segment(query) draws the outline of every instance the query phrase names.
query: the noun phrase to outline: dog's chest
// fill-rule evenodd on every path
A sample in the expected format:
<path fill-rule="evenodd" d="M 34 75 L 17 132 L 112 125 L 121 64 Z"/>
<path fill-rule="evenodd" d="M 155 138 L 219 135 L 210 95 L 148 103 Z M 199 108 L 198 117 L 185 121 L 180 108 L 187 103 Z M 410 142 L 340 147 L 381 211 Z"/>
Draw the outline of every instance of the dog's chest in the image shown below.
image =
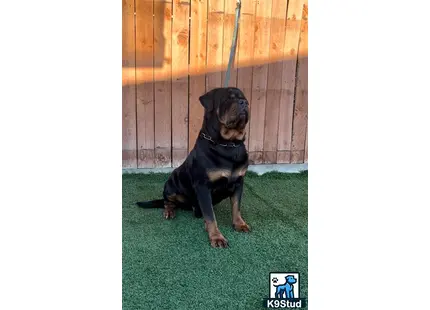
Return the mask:
<path fill-rule="evenodd" d="M 244 177 L 248 168 L 248 155 L 244 146 L 234 148 L 218 148 L 206 153 L 207 162 L 205 163 L 207 176 L 212 188 L 221 188 L 231 184 L 237 182 L 239 178 Z"/>
<path fill-rule="evenodd" d="M 210 182 L 215 185 L 216 184 L 227 184 L 236 182 L 239 178 L 245 176 L 247 170 L 247 166 L 241 166 L 236 168 L 228 169 L 209 169 L 207 172 L 208 177 Z"/>

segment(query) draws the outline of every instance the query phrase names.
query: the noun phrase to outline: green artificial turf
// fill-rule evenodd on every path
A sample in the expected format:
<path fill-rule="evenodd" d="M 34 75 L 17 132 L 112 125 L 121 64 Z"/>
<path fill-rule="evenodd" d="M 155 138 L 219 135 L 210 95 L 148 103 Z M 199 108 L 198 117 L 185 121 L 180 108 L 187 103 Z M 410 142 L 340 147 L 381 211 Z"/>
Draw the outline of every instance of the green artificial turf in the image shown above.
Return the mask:
<path fill-rule="evenodd" d="M 204 227 L 203 219 L 194 218 L 191 212 L 179 210 L 173 220 L 162 219 L 162 209 L 143 209 L 136 206 L 134 202 L 162 198 L 163 186 L 168 174 L 123 174 L 123 309 L 129 310 L 150 309 L 218 310 L 229 309 L 262 309 L 263 298 L 269 298 L 269 272 L 300 272 L 300 297 L 307 297 L 307 262 L 308 258 L 307 245 L 307 191 L 308 177 L 306 172 L 301 174 L 290 174 L 270 173 L 260 176 L 249 172 L 245 178 L 245 185 L 242 203 L 242 216 L 253 229 L 249 234 L 232 231 L 229 200 L 223 201 L 214 208 L 220 230 L 229 242 L 229 249 L 211 248 Z"/>

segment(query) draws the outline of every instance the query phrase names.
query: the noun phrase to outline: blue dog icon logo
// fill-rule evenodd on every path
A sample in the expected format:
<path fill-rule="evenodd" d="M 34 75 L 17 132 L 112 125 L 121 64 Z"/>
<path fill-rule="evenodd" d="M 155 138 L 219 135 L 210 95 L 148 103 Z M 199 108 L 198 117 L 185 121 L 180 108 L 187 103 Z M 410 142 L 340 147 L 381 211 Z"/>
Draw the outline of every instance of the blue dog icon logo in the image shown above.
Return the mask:
<path fill-rule="evenodd" d="M 285 283 L 283 284 L 277 284 L 278 280 L 277 278 L 272 278 L 273 286 L 276 287 L 275 295 L 275 298 L 288 298 L 286 299 L 294 298 L 294 284 L 298 283 L 297 282 L 297 279 L 292 275 L 287 275 L 285 278 Z"/>
<path fill-rule="evenodd" d="M 300 298 L 300 294 L 299 290 L 300 286 L 300 274 L 297 272 L 273 272 L 269 274 L 270 286 L 270 298 L 283 299 L 295 299 Z"/>
<path fill-rule="evenodd" d="M 292 308 L 299 308 L 306 307 L 306 299 L 300 293 L 300 282 L 301 280 L 299 272 L 271 272 L 269 276 L 269 297 L 263 300 L 263 304 L 265 308 L 277 309 Z"/>

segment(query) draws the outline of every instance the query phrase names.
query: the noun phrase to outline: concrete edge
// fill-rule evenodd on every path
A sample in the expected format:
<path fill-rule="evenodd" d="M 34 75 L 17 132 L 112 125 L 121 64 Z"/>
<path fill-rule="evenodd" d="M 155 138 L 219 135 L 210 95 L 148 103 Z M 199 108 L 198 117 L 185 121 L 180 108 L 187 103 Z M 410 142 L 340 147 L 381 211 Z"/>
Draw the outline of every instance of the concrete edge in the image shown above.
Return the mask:
<path fill-rule="evenodd" d="M 248 169 L 250 171 L 257 173 L 258 175 L 262 175 L 269 172 L 294 173 L 299 173 L 303 171 L 308 171 L 308 163 L 304 163 L 302 164 L 270 164 L 250 165 Z M 165 168 L 123 168 L 122 171 L 123 174 L 137 174 L 164 173 L 168 173 L 172 172 L 174 168 L 167 167 Z"/>

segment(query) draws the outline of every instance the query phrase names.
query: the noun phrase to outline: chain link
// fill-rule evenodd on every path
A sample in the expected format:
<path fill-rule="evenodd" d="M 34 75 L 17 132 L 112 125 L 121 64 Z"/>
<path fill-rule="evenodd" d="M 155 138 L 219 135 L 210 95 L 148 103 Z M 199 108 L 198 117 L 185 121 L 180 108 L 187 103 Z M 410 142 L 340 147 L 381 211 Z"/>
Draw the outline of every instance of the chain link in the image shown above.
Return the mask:
<path fill-rule="evenodd" d="M 212 143 L 220 145 L 226 147 L 238 147 L 240 146 L 234 143 L 230 143 L 226 144 L 217 143 L 209 136 L 202 132 L 200 133 L 201 137 L 207 140 L 212 142 Z"/>

